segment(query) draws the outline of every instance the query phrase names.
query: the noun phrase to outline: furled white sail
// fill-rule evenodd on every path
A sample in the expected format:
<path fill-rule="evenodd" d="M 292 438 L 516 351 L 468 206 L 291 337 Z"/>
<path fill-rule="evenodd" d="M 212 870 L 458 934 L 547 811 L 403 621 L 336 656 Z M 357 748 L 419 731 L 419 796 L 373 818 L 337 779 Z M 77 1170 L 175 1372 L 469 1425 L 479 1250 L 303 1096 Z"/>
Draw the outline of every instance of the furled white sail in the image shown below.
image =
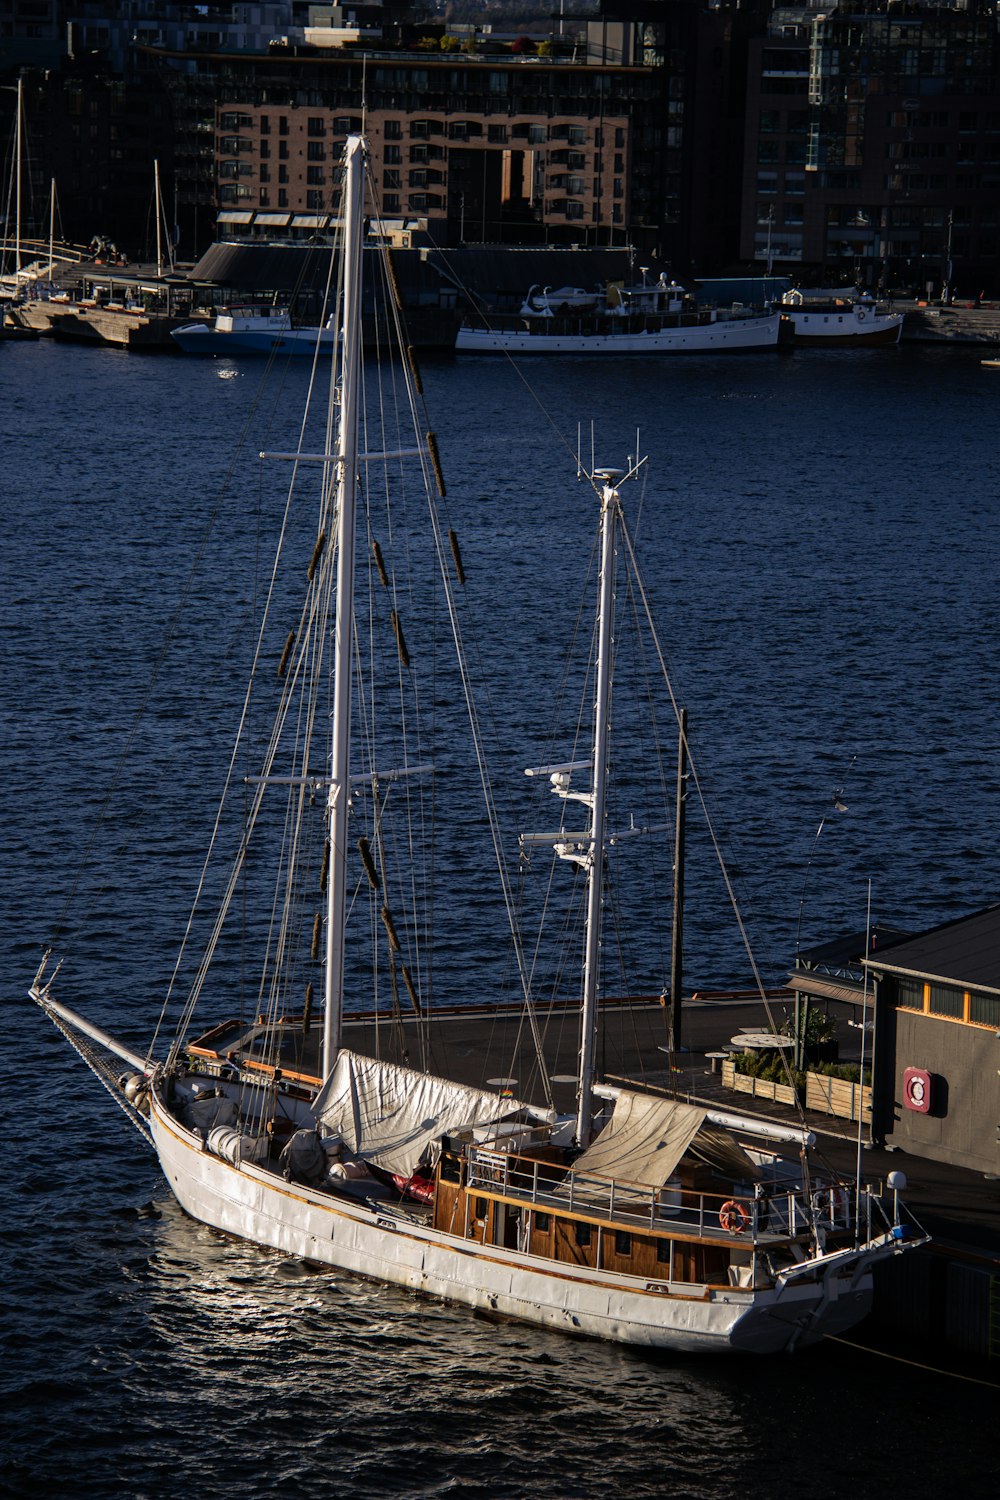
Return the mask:
<path fill-rule="evenodd" d="M 391 1172 L 410 1177 L 422 1159 L 434 1163 L 440 1153 L 441 1135 L 505 1118 L 526 1108 L 521 1102 L 397 1065 L 365 1057 L 343 1049 L 313 1106 L 317 1121 L 342 1139 L 349 1150 Z"/>
<path fill-rule="evenodd" d="M 706 1124 L 706 1110 L 676 1100 L 662 1099 L 623 1090 L 617 1097 L 611 1120 L 573 1166 L 577 1175 L 590 1174 L 656 1187 L 662 1186 L 674 1173 L 679 1161 L 691 1149 L 705 1159 L 711 1158 L 730 1169 L 737 1179 L 752 1180 L 759 1174 L 750 1159 L 729 1135 Z"/>

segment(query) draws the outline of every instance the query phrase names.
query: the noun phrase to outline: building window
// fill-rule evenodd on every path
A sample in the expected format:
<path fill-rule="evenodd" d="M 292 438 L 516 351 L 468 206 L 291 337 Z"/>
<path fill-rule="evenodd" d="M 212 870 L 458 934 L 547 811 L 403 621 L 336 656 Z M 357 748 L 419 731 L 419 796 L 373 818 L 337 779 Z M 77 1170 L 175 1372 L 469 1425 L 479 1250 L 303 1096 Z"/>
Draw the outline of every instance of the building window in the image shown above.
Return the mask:
<path fill-rule="evenodd" d="M 507 127 L 503 125 L 488 125 L 488 142 L 495 144 L 505 144 L 508 138 Z"/>
<path fill-rule="evenodd" d="M 392 140 L 397 141 L 403 139 L 402 121 L 390 119 L 385 121 L 384 130 L 384 136 L 386 140 Z"/>
<path fill-rule="evenodd" d="M 308 209 L 315 210 L 323 209 L 324 204 L 324 196 L 323 192 L 317 189 L 307 189 L 306 196 L 306 205 Z"/>
<path fill-rule="evenodd" d="M 952 986 L 932 983 L 929 987 L 929 1013 L 936 1015 L 964 1019 L 965 1012 L 963 991 Z"/>
<path fill-rule="evenodd" d="M 400 146 L 387 146 L 384 151 L 384 163 L 387 165 L 400 165 L 402 158 Z"/>
<path fill-rule="evenodd" d="M 386 193 L 383 197 L 382 208 L 384 214 L 398 214 L 400 209 L 400 204 L 399 195 L 395 193 Z"/>
<path fill-rule="evenodd" d="M 259 125 L 260 133 L 263 135 L 269 134 L 271 126 L 269 116 L 265 115 L 260 115 Z"/>
<path fill-rule="evenodd" d="M 897 978 L 895 982 L 895 995 L 897 1007 L 919 1011 L 924 1011 L 924 986 L 922 981 L 904 978 Z"/>
<path fill-rule="evenodd" d="M 288 206 L 287 197 L 287 191 L 283 188 L 278 188 L 278 206 L 284 208 Z"/>
<path fill-rule="evenodd" d="M 1000 996 L 981 994 L 972 991 L 970 998 L 969 1021 L 975 1024 L 988 1026 L 993 1029 L 1000 1029 Z"/>
<path fill-rule="evenodd" d="M 321 141 L 307 141 L 307 161 L 320 162 L 326 159 L 325 146 Z"/>
<path fill-rule="evenodd" d="M 326 132 L 325 121 L 322 117 L 309 117 L 307 123 L 307 134 L 311 137 L 319 137 L 324 136 Z"/>
<path fill-rule="evenodd" d="M 265 183 L 269 181 L 269 168 L 267 164 L 261 164 L 260 169 L 260 179 L 261 183 Z"/>
<path fill-rule="evenodd" d="M 322 186 L 325 180 L 324 169 L 319 166 L 307 166 L 307 183 L 316 186 Z"/>

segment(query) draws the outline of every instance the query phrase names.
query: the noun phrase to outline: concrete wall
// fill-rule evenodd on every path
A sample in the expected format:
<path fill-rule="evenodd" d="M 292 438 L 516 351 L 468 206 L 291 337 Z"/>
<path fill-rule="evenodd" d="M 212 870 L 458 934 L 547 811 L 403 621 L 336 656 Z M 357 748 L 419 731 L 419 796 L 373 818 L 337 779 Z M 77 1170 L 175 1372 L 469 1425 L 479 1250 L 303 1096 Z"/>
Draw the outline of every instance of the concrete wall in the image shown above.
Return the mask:
<path fill-rule="evenodd" d="M 1000 1173 L 1000 1037 L 991 1029 L 969 1025 L 946 1018 L 898 1009 L 895 1014 L 895 1035 L 892 1108 L 884 1113 L 886 1143 L 910 1153 L 988 1173 Z M 918 1113 L 903 1104 L 903 1077 L 907 1067 L 924 1068 L 932 1075 L 932 1106 L 927 1114 Z"/>

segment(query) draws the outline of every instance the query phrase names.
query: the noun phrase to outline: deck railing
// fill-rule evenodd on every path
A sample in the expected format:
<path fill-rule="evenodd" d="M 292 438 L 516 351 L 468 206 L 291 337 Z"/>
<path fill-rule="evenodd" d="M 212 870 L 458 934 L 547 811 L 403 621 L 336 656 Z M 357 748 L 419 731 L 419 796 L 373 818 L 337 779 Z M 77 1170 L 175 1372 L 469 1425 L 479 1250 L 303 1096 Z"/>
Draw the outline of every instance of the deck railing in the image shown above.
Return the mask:
<path fill-rule="evenodd" d="M 863 1187 L 859 1200 L 853 1187 L 842 1183 L 823 1184 L 806 1193 L 800 1189 L 777 1189 L 759 1183 L 729 1196 L 684 1189 L 675 1178 L 659 1188 L 570 1171 L 552 1162 L 476 1146 L 467 1152 L 467 1189 L 518 1200 L 540 1210 L 609 1221 L 662 1232 L 672 1228 L 699 1237 L 764 1245 L 806 1235 L 813 1223 L 827 1232 L 852 1232 L 860 1209 L 859 1226 L 863 1240 L 871 1237 L 872 1194 Z"/>

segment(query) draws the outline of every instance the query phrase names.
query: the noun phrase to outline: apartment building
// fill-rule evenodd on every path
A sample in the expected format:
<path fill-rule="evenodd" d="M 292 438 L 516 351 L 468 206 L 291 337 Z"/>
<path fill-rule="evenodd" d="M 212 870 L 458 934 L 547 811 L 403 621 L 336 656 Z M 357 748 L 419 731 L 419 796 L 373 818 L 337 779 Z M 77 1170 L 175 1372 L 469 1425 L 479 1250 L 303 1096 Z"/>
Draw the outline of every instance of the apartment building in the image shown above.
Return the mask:
<path fill-rule="evenodd" d="M 992 9 L 891 4 L 879 10 L 780 8 L 773 11 L 765 34 L 750 45 L 741 247 L 743 258 L 779 269 L 806 264 L 889 287 L 977 292 L 984 278 L 995 277 L 1000 233 L 1000 21 Z"/>

